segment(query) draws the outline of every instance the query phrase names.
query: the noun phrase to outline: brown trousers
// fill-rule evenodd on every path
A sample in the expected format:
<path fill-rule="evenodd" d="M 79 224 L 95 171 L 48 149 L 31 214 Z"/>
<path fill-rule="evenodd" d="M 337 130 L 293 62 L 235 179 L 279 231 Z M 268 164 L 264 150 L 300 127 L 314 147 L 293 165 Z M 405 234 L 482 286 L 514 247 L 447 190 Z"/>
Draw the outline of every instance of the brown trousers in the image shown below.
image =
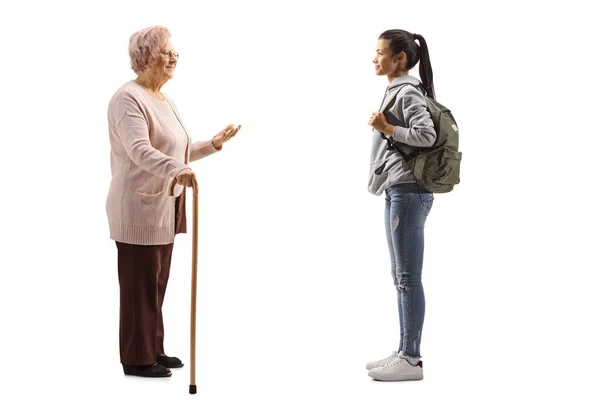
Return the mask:
<path fill-rule="evenodd" d="M 138 245 L 116 242 L 118 253 L 118 269 L 120 292 L 120 313 L 119 336 L 121 363 L 129 365 L 147 365 L 155 363 L 158 355 L 165 353 L 163 345 L 164 341 L 164 330 L 162 314 L 162 307 L 169 277 L 173 243 L 164 245 Z M 185 198 L 185 189 L 176 200 L 175 211 L 175 233 L 186 233 Z"/>

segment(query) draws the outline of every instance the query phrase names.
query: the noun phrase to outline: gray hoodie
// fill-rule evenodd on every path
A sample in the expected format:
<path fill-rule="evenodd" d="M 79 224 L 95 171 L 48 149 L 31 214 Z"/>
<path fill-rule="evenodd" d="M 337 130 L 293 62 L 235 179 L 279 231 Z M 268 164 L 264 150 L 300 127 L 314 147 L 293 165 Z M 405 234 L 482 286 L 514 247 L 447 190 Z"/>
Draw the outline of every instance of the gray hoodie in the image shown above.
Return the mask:
<path fill-rule="evenodd" d="M 393 137 L 388 137 L 398 143 L 403 152 L 409 155 L 415 152 L 417 147 L 429 147 L 434 144 L 436 137 L 433 122 L 427 109 L 424 92 L 406 83 L 419 85 L 420 81 L 416 78 L 408 75 L 395 78 L 388 87 L 379 112 L 392 104 L 385 113 L 388 123 L 395 126 Z M 388 187 L 401 183 L 413 183 L 415 179 L 408 165 L 397 150 L 387 150 L 388 144 L 381 136 L 380 132 L 372 128 L 373 134 L 371 159 L 368 190 L 375 195 L 381 195 Z M 374 172 L 383 165 L 380 175 Z"/>

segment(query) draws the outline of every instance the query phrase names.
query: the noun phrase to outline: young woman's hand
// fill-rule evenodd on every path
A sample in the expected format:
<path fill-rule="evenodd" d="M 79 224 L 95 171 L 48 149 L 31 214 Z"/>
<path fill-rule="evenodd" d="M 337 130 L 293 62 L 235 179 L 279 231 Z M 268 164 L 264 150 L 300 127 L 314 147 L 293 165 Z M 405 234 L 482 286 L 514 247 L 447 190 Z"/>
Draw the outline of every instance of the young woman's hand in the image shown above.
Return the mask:
<path fill-rule="evenodd" d="M 368 124 L 378 131 L 385 134 L 389 136 L 393 135 L 394 127 L 388 123 L 386 118 L 384 114 L 380 112 L 373 112 L 369 120 Z"/>

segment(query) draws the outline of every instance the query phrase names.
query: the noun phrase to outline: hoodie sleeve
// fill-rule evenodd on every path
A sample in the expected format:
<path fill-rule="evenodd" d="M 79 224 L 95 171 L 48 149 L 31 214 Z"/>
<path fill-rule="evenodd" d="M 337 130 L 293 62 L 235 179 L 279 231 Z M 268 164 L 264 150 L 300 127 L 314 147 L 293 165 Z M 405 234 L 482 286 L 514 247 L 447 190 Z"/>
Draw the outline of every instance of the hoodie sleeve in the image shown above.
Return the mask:
<path fill-rule="evenodd" d="M 395 126 L 392 138 L 395 141 L 416 147 L 430 147 L 435 143 L 436 135 L 433 122 L 427 108 L 425 97 L 419 90 L 411 86 L 407 85 L 405 93 L 399 95 L 399 100 L 395 106 L 401 109 L 397 111 L 399 115 L 403 115 L 406 127 L 399 126 Z"/>

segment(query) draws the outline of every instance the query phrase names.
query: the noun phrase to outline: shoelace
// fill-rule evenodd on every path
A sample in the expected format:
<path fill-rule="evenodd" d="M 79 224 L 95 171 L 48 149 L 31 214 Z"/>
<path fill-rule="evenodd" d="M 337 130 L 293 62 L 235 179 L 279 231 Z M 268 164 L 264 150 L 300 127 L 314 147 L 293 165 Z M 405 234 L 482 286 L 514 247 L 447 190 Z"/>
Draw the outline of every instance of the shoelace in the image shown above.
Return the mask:
<path fill-rule="evenodd" d="M 393 352 L 390 356 L 385 359 L 385 362 L 383 366 L 386 366 L 391 363 L 397 358 L 398 358 L 398 354 L 397 352 Z"/>
<path fill-rule="evenodd" d="M 398 355 L 395 356 L 395 357 L 384 365 L 384 367 L 390 367 L 399 363 L 406 362 L 408 361 Z"/>

